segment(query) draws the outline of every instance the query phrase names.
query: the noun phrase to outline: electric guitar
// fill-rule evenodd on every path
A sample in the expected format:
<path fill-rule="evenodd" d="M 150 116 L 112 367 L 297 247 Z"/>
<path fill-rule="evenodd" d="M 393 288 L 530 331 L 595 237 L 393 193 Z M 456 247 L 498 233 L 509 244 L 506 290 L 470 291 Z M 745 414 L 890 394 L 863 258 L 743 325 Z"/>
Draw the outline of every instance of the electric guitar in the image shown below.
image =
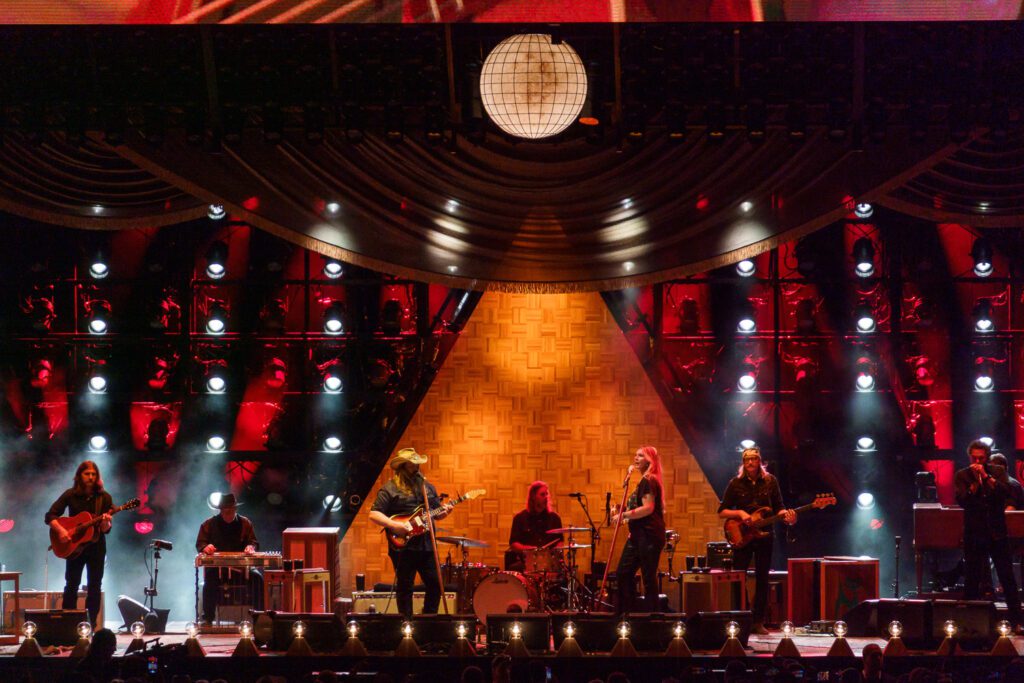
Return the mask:
<path fill-rule="evenodd" d="M 84 548 L 98 538 L 96 529 L 102 518 L 101 514 L 94 515 L 88 512 L 84 511 L 73 516 L 59 518 L 55 520 L 66 530 L 71 538 L 66 542 L 61 540 L 56 530 L 51 527 L 50 532 L 50 548 L 58 558 L 65 559 L 77 556 Z M 139 498 L 133 498 L 124 504 L 109 510 L 111 517 L 121 511 L 137 508 L 140 504 Z"/>
<path fill-rule="evenodd" d="M 427 531 L 427 521 L 466 500 L 472 500 L 487 493 L 485 489 L 473 489 L 447 503 L 425 512 L 422 506 L 418 507 L 411 514 L 403 515 L 393 515 L 389 519 L 399 522 L 406 522 L 410 524 L 412 530 L 402 533 L 393 531 L 387 528 L 381 529 L 393 549 L 399 550 L 405 547 L 410 539 L 420 536 Z"/>
<path fill-rule="evenodd" d="M 754 540 L 768 536 L 769 532 L 761 530 L 782 520 L 782 513 L 773 515 L 770 507 L 762 507 L 752 513 L 750 522 L 745 524 L 737 519 L 727 519 L 724 524 L 724 536 L 733 548 L 741 548 Z M 813 509 L 819 509 L 836 504 L 836 497 L 831 493 L 818 494 L 813 502 L 793 510 L 799 515 Z"/>

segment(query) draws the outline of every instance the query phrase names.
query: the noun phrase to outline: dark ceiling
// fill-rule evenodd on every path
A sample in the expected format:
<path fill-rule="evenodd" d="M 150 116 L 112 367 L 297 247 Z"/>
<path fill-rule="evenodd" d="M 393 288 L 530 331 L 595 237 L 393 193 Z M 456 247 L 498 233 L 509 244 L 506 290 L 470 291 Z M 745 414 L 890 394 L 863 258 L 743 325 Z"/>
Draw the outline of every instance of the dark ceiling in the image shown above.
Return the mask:
<path fill-rule="evenodd" d="M 612 289 L 682 276 L 762 251 L 846 216 L 855 200 L 880 203 L 923 218 L 986 227 L 1016 227 L 1024 204 L 1024 154 L 1018 129 L 1024 80 L 1024 30 L 1019 23 L 712 25 L 421 26 L 4 28 L 0 64 L 4 142 L 0 152 L 0 209 L 48 222 L 95 229 L 177 223 L 204 214 L 206 203 L 222 203 L 243 220 L 310 248 L 386 272 L 464 287 L 548 291 Z M 481 62 L 492 46 L 519 29 L 548 32 L 576 48 L 587 68 L 592 94 L 586 110 L 601 122 L 542 142 L 518 142 L 497 130 L 481 113 L 476 86 Z"/>

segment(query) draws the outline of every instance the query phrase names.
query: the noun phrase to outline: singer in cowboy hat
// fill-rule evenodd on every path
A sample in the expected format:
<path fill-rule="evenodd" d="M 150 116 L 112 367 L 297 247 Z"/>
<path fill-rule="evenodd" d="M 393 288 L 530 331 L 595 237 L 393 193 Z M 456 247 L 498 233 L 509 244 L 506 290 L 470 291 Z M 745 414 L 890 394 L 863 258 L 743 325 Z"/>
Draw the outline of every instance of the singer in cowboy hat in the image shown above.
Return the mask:
<path fill-rule="evenodd" d="M 209 555 L 219 552 L 242 552 L 253 555 L 259 545 L 252 522 L 246 517 L 236 514 L 239 505 L 233 493 L 226 493 L 214 498 L 210 505 L 219 512 L 202 523 L 196 541 L 197 552 Z M 256 609 L 262 609 L 262 577 L 257 570 L 249 570 L 248 581 L 239 570 L 226 567 L 218 568 L 207 568 L 204 572 L 203 601 L 203 622 L 207 624 L 214 622 L 218 600 L 223 584 L 247 586 L 251 592 L 252 604 Z"/>
<path fill-rule="evenodd" d="M 390 459 L 389 464 L 395 475 L 381 487 L 370 510 L 370 521 L 398 535 L 404 535 L 412 529 L 409 523 L 396 521 L 391 517 L 410 515 L 423 504 L 422 488 L 425 484 L 429 509 L 439 508 L 440 502 L 435 487 L 424 479 L 419 467 L 427 462 L 427 456 L 420 454 L 413 448 L 402 448 Z M 434 548 L 427 533 L 410 539 L 402 549 L 389 546 L 389 555 L 395 571 L 395 589 L 397 606 L 401 614 L 412 615 L 412 599 L 415 577 L 418 572 L 425 591 L 423 614 L 437 614 L 441 593 Z M 434 515 L 435 520 L 443 519 L 450 511 L 444 507 L 439 513 Z"/>

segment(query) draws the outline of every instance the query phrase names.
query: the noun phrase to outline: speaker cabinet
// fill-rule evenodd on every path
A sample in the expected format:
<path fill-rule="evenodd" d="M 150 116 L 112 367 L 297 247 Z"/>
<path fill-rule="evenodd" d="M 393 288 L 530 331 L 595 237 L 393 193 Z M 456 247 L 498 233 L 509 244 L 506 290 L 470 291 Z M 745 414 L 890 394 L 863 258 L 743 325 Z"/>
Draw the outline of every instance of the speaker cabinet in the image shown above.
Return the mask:
<path fill-rule="evenodd" d="M 267 643 L 269 650 L 284 651 L 288 649 L 294 637 L 293 628 L 296 621 L 303 621 L 306 626 L 305 638 L 314 652 L 321 654 L 332 653 L 340 649 L 343 643 L 342 630 L 343 626 L 332 614 L 314 613 L 266 612 L 261 615 L 255 615 L 258 622 L 265 622 L 263 615 L 269 616 L 271 621 L 269 637 Z"/>
<path fill-rule="evenodd" d="M 931 636 L 934 643 L 939 643 L 945 636 L 943 629 L 944 623 L 948 620 L 954 621 L 958 628 L 957 641 L 964 650 L 985 650 L 991 648 L 995 638 L 996 610 L 993 602 L 983 601 L 968 601 L 934 600 L 932 606 Z"/>
<path fill-rule="evenodd" d="M 45 610 L 25 609 L 25 621 L 33 621 L 37 626 L 36 639 L 41 646 L 59 645 L 68 646 L 75 645 L 78 639 L 77 628 L 78 623 L 90 621 L 86 610 Z"/>
<path fill-rule="evenodd" d="M 899 621 L 903 627 L 902 641 L 911 649 L 926 649 L 934 646 L 932 635 L 932 605 L 930 601 L 920 600 L 875 599 L 862 602 L 844 615 L 843 620 L 847 622 L 850 636 L 888 638 L 888 625 L 893 621 Z"/>

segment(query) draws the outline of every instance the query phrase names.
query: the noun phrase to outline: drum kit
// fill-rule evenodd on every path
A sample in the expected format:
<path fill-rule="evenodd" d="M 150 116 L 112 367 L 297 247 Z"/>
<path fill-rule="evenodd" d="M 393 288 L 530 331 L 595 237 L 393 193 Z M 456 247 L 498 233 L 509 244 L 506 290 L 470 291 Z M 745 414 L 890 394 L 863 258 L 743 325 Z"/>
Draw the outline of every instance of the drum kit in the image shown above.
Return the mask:
<path fill-rule="evenodd" d="M 436 541 L 457 546 L 462 550 L 462 563 L 452 563 L 450 556 L 442 567 L 442 574 L 446 585 L 455 584 L 459 592 L 458 613 L 474 613 L 485 625 L 489 613 L 556 611 L 561 609 L 580 610 L 590 602 L 584 594 L 587 590 L 578 579 L 576 552 L 591 545 L 575 543 L 574 534 L 592 531 L 585 527 L 565 527 L 546 531 L 553 536 L 567 535 L 567 541 L 561 545 L 555 545 L 558 541 L 527 551 L 524 572 L 502 571 L 495 567 L 469 561 L 469 550 L 476 548 L 485 548 L 490 545 L 484 541 L 458 536 L 438 536 Z"/>

